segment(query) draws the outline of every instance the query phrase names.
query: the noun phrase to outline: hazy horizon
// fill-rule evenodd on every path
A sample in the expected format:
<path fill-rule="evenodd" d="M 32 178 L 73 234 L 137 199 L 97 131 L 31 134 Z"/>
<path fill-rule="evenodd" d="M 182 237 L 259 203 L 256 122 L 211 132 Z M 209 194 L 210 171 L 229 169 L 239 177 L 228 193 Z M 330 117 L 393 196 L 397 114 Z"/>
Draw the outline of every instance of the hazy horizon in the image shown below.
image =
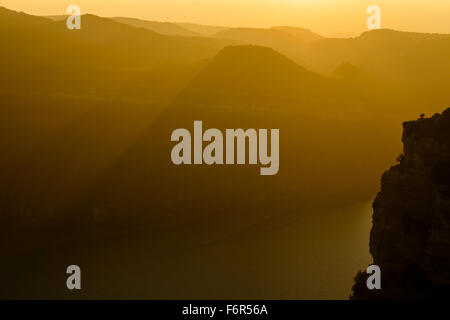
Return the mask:
<path fill-rule="evenodd" d="M 46 0 L 38 2 L 27 0 L 1 0 L 0 6 L 34 15 L 57 15 L 64 14 L 67 7 L 72 4 L 80 6 L 83 14 L 88 13 L 108 17 L 122 16 L 155 21 L 164 21 L 233 27 L 248 27 L 263 28 L 284 25 L 306 28 L 326 36 L 338 35 L 358 34 L 366 30 L 366 21 L 368 17 L 366 10 L 369 5 L 379 5 L 382 11 L 382 28 L 403 31 L 434 33 L 450 33 L 450 21 L 445 18 L 450 16 L 450 2 L 445 0 L 399 0 L 394 3 L 386 0 L 371 1 L 361 0 L 314 0 L 267 0 L 256 3 L 252 0 L 232 0 L 226 1 L 220 0 L 213 3 L 203 0 L 190 1 L 184 0 L 155 1 L 133 0 L 128 1 L 120 0 L 113 1 L 97 0 L 79 0 L 73 3 L 64 1 Z"/>

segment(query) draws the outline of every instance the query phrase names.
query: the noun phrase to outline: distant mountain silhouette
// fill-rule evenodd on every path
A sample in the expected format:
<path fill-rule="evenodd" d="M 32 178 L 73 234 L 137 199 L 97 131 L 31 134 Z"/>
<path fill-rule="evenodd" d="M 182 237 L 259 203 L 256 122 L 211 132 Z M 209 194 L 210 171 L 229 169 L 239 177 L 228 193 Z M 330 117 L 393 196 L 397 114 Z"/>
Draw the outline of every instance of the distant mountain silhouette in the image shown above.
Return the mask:
<path fill-rule="evenodd" d="M 389 29 L 382 29 L 378 30 L 367 31 L 361 34 L 360 38 L 367 40 L 378 42 L 381 42 L 385 44 L 388 42 L 392 44 L 397 43 L 397 45 L 402 43 L 406 44 L 410 41 L 415 41 L 437 39 L 449 39 L 450 35 L 446 34 L 428 33 L 410 32 L 393 30 Z"/>
<path fill-rule="evenodd" d="M 55 21 L 60 21 L 64 20 L 68 18 L 68 15 L 52 15 L 48 16 L 44 16 L 45 18 Z"/>
<path fill-rule="evenodd" d="M 140 28 L 145 28 L 153 31 L 159 33 L 169 35 L 192 36 L 210 36 L 221 31 L 228 29 L 227 27 L 217 26 L 213 26 L 191 23 L 163 22 L 156 21 L 152 21 L 141 19 L 126 17 L 113 17 L 112 20 L 129 25 Z M 46 18 L 51 19 L 55 21 L 60 21 L 67 18 L 67 16 L 63 15 L 57 16 L 46 16 Z"/>
<path fill-rule="evenodd" d="M 0 6 L 0 27 L 28 27 L 37 26 L 50 23 L 50 20 L 45 18 L 31 15 L 21 12 L 14 11 Z"/>
<path fill-rule="evenodd" d="M 315 72 L 331 74 L 343 65 L 348 63 L 360 69 L 365 70 L 386 83 L 401 88 L 408 86 L 410 91 L 426 94 L 429 99 L 435 100 L 436 94 L 445 98 L 449 97 L 447 86 L 450 82 L 450 63 L 447 58 L 450 54 L 450 35 L 417 33 L 388 30 L 375 30 L 366 32 L 357 37 L 345 39 L 338 39 L 324 38 L 306 29 L 285 26 L 268 29 L 246 28 L 231 28 L 204 26 L 193 24 L 173 23 L 191 32 L 220 39 L 225 39 L 237 44 L 250 44 L 270 47 Z M 433 82 L 433 92 L 425 88 Z"/>
<path fill-rule="evenodd" d="M 214 26 L 206 25 L 191 23 L 174 23 L 188 30 L 197 34 L 200 34 L 204 36 L 210 36 L 214 34 L 225 30 L 230 28 L 219 26 Z"/>
<path fill-rule="evenodd" d="M 137 28 L 92 15 L 82 15 L 82 30 L 68 30 L 64 21 L 53 21 L 26 15 L 19 15 L 22 25 L 30 25 L 38 21 L 49 22 L 36 25 L 32 30 L 20 27 L 10 28 L 0 27 L 0 41 L 10 44 L 0 51 L 0 63 L 2 70 L 0 81 L 3 86 L 11 88 L 15 87 L 45 89 L 64 92 L 86 90 L 97 91 L 118 91 L 126 78 L 131 81 L 152 69 L 167 64 L 193 64 L 213 56 L 228 42 L 219 40 L 196 37 L 186 37 L 162 35 L 142 28 Z M 11 21 L 17 17 L 17 13 L 5 10 L 2 15 L 9 18 L 1 21 Z M 28 66 L 33 65 L 41 71 L 37 73 Z"/>
<path fill-rule="evenodd" d="M 340 80 L 344 82 L 348 85 L 358 86 L 362 90 L 366 89 L 371 90 L 375 88 L 380 89 L 379 87 L 384 85 L 382 81 L 378 78 L 369 72 L 368 72 L 349 63 L 344 63 L 331 73 L 331 77 Z"/>
<path fill-rule="evenodd" d="M 150 21 L 132 18 L 120 17 L 113 17 L 112 20 L 139 28 L 144 28 L 162 34 L 168 35 L 191 36 L 200 36 L 200 34 L 191 31 L 174 23 L 166 22 Z"/>
<path fill-rule="evenodd" d="M 350 79 L 349 78 L 355 79 L 362 78 L 370 76 L 370 74 L 365 71 L 361 69 L 356 67 L 353 65 L 349 63 L 344 63 L 335 70 L 332 74 L 334 77 Z"/>
<path fill-rule="evenodd" d="M 218 92 L 226 93 L 226 96 L 221 96 L 222 99 L 231 98 L 235 95 L 256 94 L 264 96 L 271 95 L 278 98 L 284 95 L 298 95 L 310 93 L 310 89 L 325 83 L 326 79 L 303 68 L 284 56 L 272 49 L 267 47 L 253 46 L 231 46 L 223 49 L 210 61 L 206 67 L 191 84 L 188 89 L 201 91 L 206 96 L 212 95 L 217 97 Z"/>
<path fill-rule="evenodd" d="M 271 29 L 234 28 L 217 33 L 215 37 L 225 39 L 233 39 L 242 43 L 266 46 L 270 47 L 286 55 L 298 63 L 316 72 L 330 74 L 346 63 L 367 71 L 376 77 L 393 86 L 408 86 L 410 91 L 423 92 L 427 85 L 433 83 L 435 93 L 425 91 L 431 100 L 436 94 L 448 97 L 446 87 L 450 82 L 450 62 L 447 58 L 450 54 L 450 35 L 442 34 L 432 34 L 405 32 L 390 30 L 375 30 L 366 32 L 355 38 L 323 38 L 309 31 L 300 28 L 284 27 L 275 27 Z M 437 105 L 435 110 L 439 110 Z"/>
<path fill-rule="evenodd" d="M 213 36 L 216 38 L 221 39 L 234 40 L 238 41 L 242 44 L 249 44 L 270 47 L 281 53 L 286 55 L 297 62 L 301 62 L 301 53 L 304 49 L 305 42 L 297 37 L 288 32 L 282 30 L 272 29 L 244 28 L 232 28 L 218 33 Z"/>
<path fill-rule="evenodd" d="M 323 38 L 322 36 L 315 33 L 307 29 L 303 28 L 294 27 L 286 26 L 280 26 L 276 27 L 273 27 L 270 29 L 284 31 L 289 33 L 301 40 L 305 42 L 310 42 L 318 40 Z"/>
<path fill-rule="evenodd" d="M 443 77 L 449 81 L 450 62 L 446 58 L 450 52 L 450 35 L 426 34 L 402 32 L 389 30 L 374 30 L 363 33 L 360 37 L 349 39 L 323 39 L 313 42 L 305 52 L 303 58 L 314 70 L 319 70 L 323 72 L 331 72 L 345 62 L 368 71 L 391 82 L 420 83 Z"/>

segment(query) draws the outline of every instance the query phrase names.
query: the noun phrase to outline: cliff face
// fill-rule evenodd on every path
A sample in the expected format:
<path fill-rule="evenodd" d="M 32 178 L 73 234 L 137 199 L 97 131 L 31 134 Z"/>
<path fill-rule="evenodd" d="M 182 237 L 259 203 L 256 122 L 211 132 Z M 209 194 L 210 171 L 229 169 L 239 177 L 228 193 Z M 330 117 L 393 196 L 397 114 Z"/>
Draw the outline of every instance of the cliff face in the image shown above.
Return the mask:
<path fill-rule="evenodd" d="M 366 287 L 367 276 L 364 272 L 357 275 L 352 298 L 373 298 L 392 299 L 415 298 L 450 298 L 450 108 L 441 114 L 437 114 L 430 118 L 424 118 L 404 123 L 403 141 L 405 154 L 399 157 L 400 163 L 383 174 L 381 182 L 381 190 L 373 204 L 373 224 L 370 235 L 370 251 L 373 258 L 373 263 L 381 267 L 382 289 L 369 291 Z"/>

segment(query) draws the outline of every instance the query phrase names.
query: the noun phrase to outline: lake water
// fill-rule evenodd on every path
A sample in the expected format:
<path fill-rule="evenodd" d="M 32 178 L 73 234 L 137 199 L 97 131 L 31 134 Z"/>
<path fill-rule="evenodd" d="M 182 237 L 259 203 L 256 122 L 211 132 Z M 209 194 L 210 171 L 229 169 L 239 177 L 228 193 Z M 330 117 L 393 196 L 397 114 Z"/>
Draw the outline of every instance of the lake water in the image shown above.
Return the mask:
<path fill-rule="evenodd" d="M 213 240 L 180 246 L 187 239 L 182 235 L 159 240 L 166 241 L 161 247 L 178 247 L 179 250 L 156 250 L 160 245 L 148 237 L 122 238 L 110 243 L 96 243 L 88 248 L 58 251 L 42 248 L 42 252 L 35 251 L 33 261 L 24 264 L 22 270 L 16 268 L 8 274 L 8 281 L 2 287 L 1 296 L 23 298 L 65 298 L 180 299 L 348 299 L 355 274 L 370 263 L 368 243 L 372 212 L 370 203 L 361 203 L 332 211 L 306 212 L 256 225 L 232 234 L 217 237 Z M 72 264 L 79 264 L 82 271 L 82 290 L 77 292 L 67 290 L 65 268 Z M 213 239 L 208 236 L 204 239 Z"/>

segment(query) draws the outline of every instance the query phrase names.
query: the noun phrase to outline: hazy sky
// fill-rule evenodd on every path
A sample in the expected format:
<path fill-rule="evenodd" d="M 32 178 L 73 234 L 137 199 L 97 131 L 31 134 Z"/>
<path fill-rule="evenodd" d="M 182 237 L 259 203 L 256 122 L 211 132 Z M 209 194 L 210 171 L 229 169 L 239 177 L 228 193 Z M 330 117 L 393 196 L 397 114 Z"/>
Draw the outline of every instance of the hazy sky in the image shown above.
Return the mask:
<path fill-rule="evenodd" d="M 365 30 L 367 17 L 366 8 L 373 4 L 380 6 L 382 10 L 382 27 L 401 30 L 414 31 L 450 33 L 450 0 L 69 0 L 0 0 L 0 5 L 13 9 L 33 14 L 49 15 L 65 13 L 67 6 L 72 4 L 79 5 L 84 13 L 92 13 L 104 16 L 129 16 L 162 21 L 191 22 L 216 25 L 264 27 L 279 25 L 289 25 L 309 28 L 317 32 L 325 34 L 349 33 L 358 33 Z"/>

